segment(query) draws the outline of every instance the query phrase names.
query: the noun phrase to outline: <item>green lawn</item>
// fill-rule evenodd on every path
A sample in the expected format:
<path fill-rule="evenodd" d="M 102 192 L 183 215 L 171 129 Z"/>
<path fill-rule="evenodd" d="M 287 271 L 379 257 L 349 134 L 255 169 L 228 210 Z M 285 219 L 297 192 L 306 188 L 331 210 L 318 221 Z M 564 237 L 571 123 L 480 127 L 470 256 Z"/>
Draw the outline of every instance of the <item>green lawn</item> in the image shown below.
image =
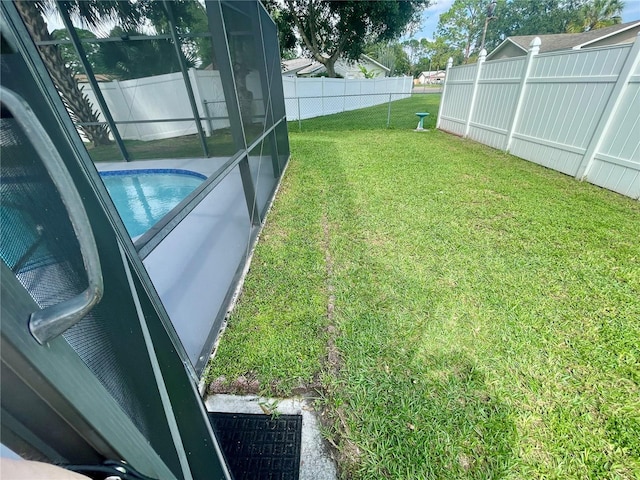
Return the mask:
<path fill-rule="evenodd" d="M 304 390 L 318 397 L 317 407 L 324 410 L 327 437 L 337 446 L 342 475 L 354 479 L 495 478 L 640 478 L 640 203 L 484 146 L 437 131 L 416 134 L 414 112 L 427 109 L 434 120 L 439 96 L 429 95 L 398 103 L 392 129 L 358 130 L 353 115 L 338 116 L 305 123 L 302 133 L 291 133 L 292 159 L 258 245 L 241 297 L 206 377 L 223 390 L 258 384 L 262 394 L 286 396 Z"/>

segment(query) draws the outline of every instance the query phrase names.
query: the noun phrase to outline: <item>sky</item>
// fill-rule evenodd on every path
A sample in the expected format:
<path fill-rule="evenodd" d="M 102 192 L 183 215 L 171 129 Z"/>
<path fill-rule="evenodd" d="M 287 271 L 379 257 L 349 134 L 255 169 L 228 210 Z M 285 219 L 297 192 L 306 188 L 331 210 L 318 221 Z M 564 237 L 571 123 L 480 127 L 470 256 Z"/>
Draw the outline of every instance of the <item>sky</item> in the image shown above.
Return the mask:
<path fill-rule="evenodd" d="M 434 5 L 429 7 L 423 14 L 422 26 L 419 31 L 414 34 L 413 38 L 419 39 L 424 38 L 432 39 L 437 26 L 438 20 L 440 15 L 448 10 L 453 2 L 453 0 L 436 0 Z M 623 23 L 636 20 L 640 20 L 640 0 L 625 0 L 625 7 L 622 13 Z"/>

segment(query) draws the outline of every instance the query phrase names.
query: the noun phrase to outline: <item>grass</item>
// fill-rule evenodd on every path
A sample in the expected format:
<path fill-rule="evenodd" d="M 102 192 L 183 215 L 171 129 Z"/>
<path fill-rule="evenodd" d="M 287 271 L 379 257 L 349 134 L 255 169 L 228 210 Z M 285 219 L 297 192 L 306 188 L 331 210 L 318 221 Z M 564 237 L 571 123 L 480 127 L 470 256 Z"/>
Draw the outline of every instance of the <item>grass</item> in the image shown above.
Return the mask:
<path fill-rule="evenodd" d="M 289 122 L 289 132 L 294 133 L 320 130 L 324 131 L 367 130 L 386 131 L 388 125 L 388 129 L 415 129 L 419 119 L 414 113 L 424 111 L 429 112 L 430 116 L 425 118 L 424 128 L 435 128 L 438 103 L 440 95 L 430 94 L 417 94 L 410 98 L 391 102 L 391 106 L 387 103 L 368 108 L 304 120 L 300 123 L 296 121 Z"/>
<path fill-rule="evenodd" d="M 439 132 L 415 133 L 415 111 L 430 110 L 434 122 L 438 95 L 403 101 L 394 129 L 354 130 L 354 116 L 339 129 L 340 118 L 321 119 L 290 135 L 292 159 L 258 246 L 241 298 L 206 376 L 228 386 L 239 377 L 251 378 L 263 394 L 290 395 L 306 385 L 319 392 L 318 406 L 324 409 L 327 436 L 337 447 L 342 475 L 354 479 L 493 478 L 640 478 L 640 203 L 478 144 Z"/>

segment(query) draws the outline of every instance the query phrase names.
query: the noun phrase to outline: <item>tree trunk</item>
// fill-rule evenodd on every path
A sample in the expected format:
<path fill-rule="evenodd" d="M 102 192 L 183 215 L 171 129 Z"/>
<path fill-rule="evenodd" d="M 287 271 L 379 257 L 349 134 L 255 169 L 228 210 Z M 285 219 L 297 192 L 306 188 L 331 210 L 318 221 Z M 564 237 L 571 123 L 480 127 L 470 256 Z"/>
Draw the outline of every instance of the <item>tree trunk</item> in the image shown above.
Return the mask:
<path fill-rule="evenodd" d="M 327 72 L 327 76 L 331 78 L 336 78 L 335 66 L 335 62 L 336 60 L 332 58 L 328 58 L 324 64 Z"/>
<path fill-rule="evenodd" d="M 109 131 L 105 125 L 83 125 L 80 123 L 94 123 L 99 122 L 97 113 L 93 111 L 88 98 L 79 86 L 71 70 L 67 68 L 56 45 L 38 45 L 42 59 L 50 74 L 68 112 L 76 125 L 95 146 L 110 144 Z M 36 7 L 36 2 L 25 0 L 16 0 L 15 4 L 34 42 L 54 40 L 48 32 L 46 23 Z"/>

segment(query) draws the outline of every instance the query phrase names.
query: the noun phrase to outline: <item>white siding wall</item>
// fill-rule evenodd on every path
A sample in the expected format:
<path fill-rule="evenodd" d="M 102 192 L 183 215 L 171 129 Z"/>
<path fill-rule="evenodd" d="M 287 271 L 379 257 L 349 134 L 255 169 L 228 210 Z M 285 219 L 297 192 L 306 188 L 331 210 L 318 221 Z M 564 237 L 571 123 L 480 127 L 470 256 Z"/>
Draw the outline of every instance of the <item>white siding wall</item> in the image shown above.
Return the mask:
<path fill-rule="evenodd" d="M 633 44 L 537 55 L 537 50 L 524 57 L 486 62 L 449 69 L 446 79 L 445 93 L 439 115 L 439 128 L 459 135 L 463 135 L 493 147 L 507 150 L 517 156 L 635 198 L 640 198 L 640 39 Z M 480 71 L 475 96 L 473 95 L 478 67 Z"/>

